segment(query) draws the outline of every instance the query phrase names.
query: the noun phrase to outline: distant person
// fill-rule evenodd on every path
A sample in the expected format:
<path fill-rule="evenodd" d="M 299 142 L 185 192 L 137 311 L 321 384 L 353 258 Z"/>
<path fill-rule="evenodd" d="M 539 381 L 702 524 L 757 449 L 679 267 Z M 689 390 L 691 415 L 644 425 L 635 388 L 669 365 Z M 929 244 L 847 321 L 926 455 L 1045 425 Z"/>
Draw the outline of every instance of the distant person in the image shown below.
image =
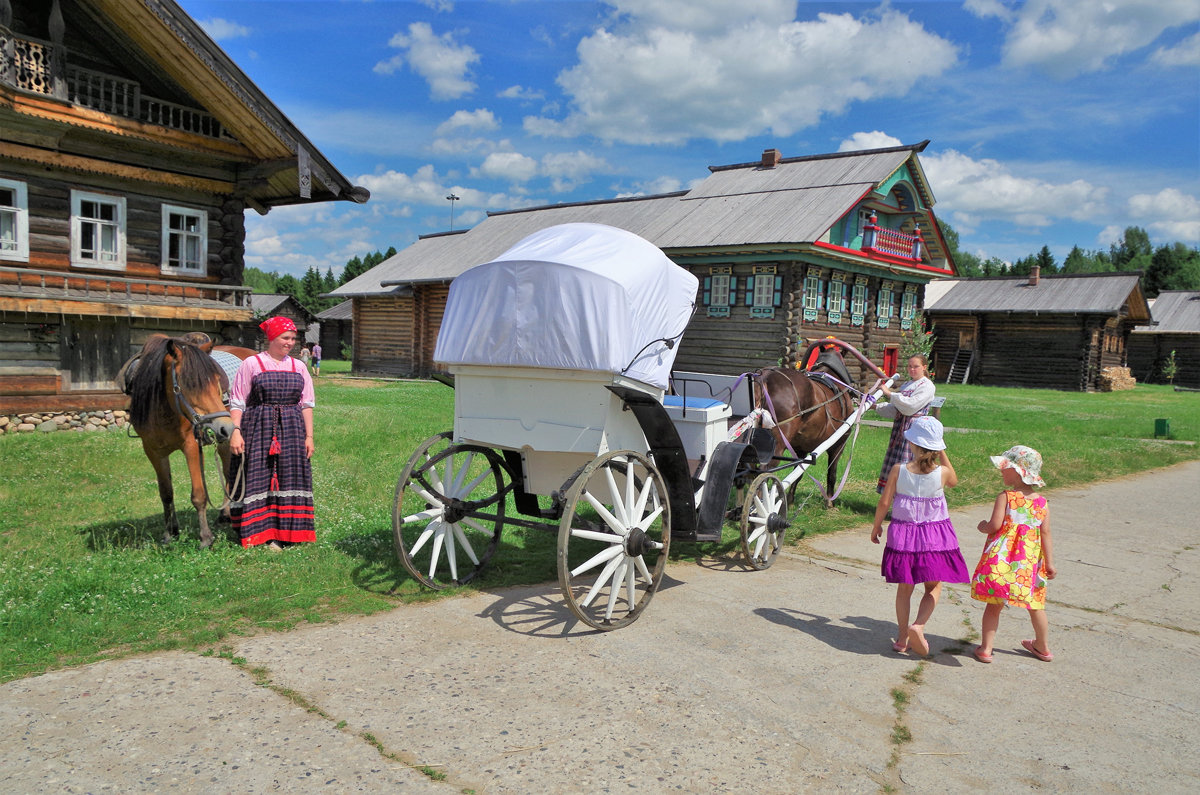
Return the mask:
<path fill-rule="evenodd" d="M 314 388 L 309 372 L 289 355 L 298 338 L 294 322 L 278 315 L 259 324 L 268 339 L 266 351 L 243 360 L 231 387 L 230 412 L 235 427 L 229 444 L 232 455 L 229 479 L 232 486 L 231 520 L 243 547 L 262 545 L 276 551 L 291 543 L 315 541 L 314 509 L 310 460 L 314 452 L 313 430 Z"/>
<path fill-rule="evenodd" d="M 895 603 L 898 631 L 892 649 L 903 654 L 910 648 L 922 657 L 930 652 L 924 630 L 940 596 L 942 582 L 967 583 L 970 579 L 948 511 L 943 489 L 956 487 L 958 479 L 946 453 L 942 425 L 936 418 L 917 417 L 904 433 L 905 443 L 910 446 L 911 461 L 892 466 L 876 508 L 871 538 L 873 543 L 879 544 L 884 520 L 890 507 L 891 517 L 880 571 L 887 582 L 897 584 Z M 919 604 L 915 621 L 909 622 L 912 594 L 917 583 L 923 583 L 925 592 Z"/>
<path fill-rule="evenodd" d="M 311 360 L 312 374 L 315 376 L 319 376 L 322 354 L 322 349 L 319 342 L 314 342 L 311 351 Z"/>
<path fill-rule="evenodd" d="M 877 485 L 877 492 L 882 493 L 891 470 L 895 465 L 909 462 L 911 455 L 903 435 L 914 419 L 927 414 L 937 389 L 929 377 L 928 361 L 924 355 L 917 354 L 908 359 L 907 369 L 910 380 L 906 382 L 898 389 L 889 388 L 886 384 L 881 384 L 880 388 L 888 398 L 888 402 L 879 404 L 874 408 L 881 417 L 894 420 L 892 429 Z"/>
<path fill-rule="evenodd" d="M 1045 614 L 1045 594 L 1047 581 L 1055 578 L 1047 500 L 1034 488 L 1046 486 L 1040 475 L 1043 460 L 1037 451 L 1018 444 L 999 456 L 991 456 L 991 461 L 1001 472 L 1005 488 L 996 498 L 990 520 L 979 521 L 978 530 L 988 535 L 982 555 L 972 578 L 972 598 L 986 603 L 982 623 L 982 641 L 974 652 L 975 659 L 984 663 L 992 663 L 994 642 L 1002 610 L 1006 604 L 1028 609 L 1036 638 L 1020 642 L 1027 652 L 1042 661 L 1049 662 L 1054 658 L 1048 647 L 1048 620 Z"/>
<path fill-rule="evenodd" d="M 312 343 L 304 343 L 301 347 L 299 356 L 305 367 L 305 369 L 311 371 L 311 362 L 312 356 L 311 347 Z"/>

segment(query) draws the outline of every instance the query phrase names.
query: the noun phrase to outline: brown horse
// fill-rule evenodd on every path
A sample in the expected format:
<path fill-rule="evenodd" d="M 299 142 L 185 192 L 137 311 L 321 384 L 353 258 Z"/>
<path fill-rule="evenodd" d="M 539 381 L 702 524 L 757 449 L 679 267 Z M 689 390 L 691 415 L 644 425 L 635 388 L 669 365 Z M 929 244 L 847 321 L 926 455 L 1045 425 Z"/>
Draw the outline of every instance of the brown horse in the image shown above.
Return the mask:
<path fill-rule="evenodd" d="M 834 351 L 827 351 L 820 356 L 810 370 L 804 371 L 788 368 L 765 368 L 757 372 L 754 390 L 756 405 L 769 409 L 777 424 L 772 432 L 776 440 L 775 455 L 804 458 L 831 436 L 854 411 L 850 390 L 836 382 L 849 384 L 850 380 L 840 355 Z M 826 506 L 832 508 L 838 461 L 847 440 L 844 436 L 827 451 Z M 809 374 L 829 373 L 837 380 L 822 380 L 821 376 Z"/>
<path fill-rule="evenodd" d="M 206 512 L 208 497 L 203 470 L 203 446 L 216 441 L 222 460 L 228 460 L 228 444 L 234 426 L 221 397 L 228 389 L 228 380 L 224 372 L 209 355 L 213 343 L 196 345 L 186 339 L 152 335 L 137 358 L 136 370 L 128 380 L 128 391 L 131 399 L 130 420 L 156 473 L 165 522 L 164 544 L 178 537 L 178 521 L 175 513 L 169 455 L 176 450 L 184 451 L 191 479 L 191 501 L 198 514 L 202 549 L 209 547 L 213 540 Z M 227 518 L 227 501 L 221 512 Z"/>

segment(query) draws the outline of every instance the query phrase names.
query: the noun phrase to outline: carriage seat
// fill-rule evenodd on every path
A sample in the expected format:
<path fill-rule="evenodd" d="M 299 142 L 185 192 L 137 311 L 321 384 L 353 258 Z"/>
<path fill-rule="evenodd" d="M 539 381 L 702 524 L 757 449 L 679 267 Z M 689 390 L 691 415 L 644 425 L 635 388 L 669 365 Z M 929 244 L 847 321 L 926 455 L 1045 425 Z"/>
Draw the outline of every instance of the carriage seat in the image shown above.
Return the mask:
<path fill-rule="evenodd" d="M 853 381 L 847 369 L 843 358 L 835 352 L 827 351 L 820 354 L 814 363 L 814 367 L 819 366 L 824 366 L 831 371 L 833 375 L 845 383 L 852 385 Z M 809 376 L 813 374 L 810 369 Z"/>
<path fill-rule="evenodd" d="M 691 396 L 669 395 L 663 395 L 663 406 L 686 409 L 707 409 L 727 405 L 723 402 L 714 398 Z"/>

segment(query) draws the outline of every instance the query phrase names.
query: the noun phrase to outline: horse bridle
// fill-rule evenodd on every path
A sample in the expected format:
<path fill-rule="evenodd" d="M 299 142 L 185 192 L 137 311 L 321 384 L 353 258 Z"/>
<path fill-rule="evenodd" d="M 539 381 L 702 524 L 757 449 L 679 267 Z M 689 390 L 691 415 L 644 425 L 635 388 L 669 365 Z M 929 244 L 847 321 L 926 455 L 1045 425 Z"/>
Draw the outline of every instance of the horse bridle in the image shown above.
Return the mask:
<path fill-rule="evenodd" d="M 214 419 L 231 417 L 231 413 L 227 409 L 202 415 L 197 412 L 179 386 L 175 367 L 172 363 L 169 368 L 171 375 L 171 384 L 175 408 L 178 413 L 188 419 L 192 426 L 193 434 L 199 444 L 203 445 L 215 443 L 210 425 Z"/>

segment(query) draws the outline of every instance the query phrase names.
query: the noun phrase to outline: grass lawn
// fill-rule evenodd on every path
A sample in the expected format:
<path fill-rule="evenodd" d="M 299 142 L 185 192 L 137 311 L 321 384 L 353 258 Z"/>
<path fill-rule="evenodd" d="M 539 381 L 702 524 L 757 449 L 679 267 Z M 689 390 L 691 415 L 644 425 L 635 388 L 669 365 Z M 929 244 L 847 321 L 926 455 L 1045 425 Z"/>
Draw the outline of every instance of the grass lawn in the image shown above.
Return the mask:
<path fill-rule="evenodd" d="M 227 638 L 390 609 L 404 602 L 441 597 L 418 588 L 395 559 L 390 518 L 395 482 L 410 454 L 425 437 L 451 427 L 453 392 L 433 382 L 339 379 L 349 363 L 326 359 L 317 383 L 316 452 L 314 463 L 318 540 L 274 555 L 260 549 L 244 550 L 219 526 L 213 550 L 199 550 L 195 515 L 189 506 L 186 466 L 178 455 L 172 463 L 183 539 L 167 548 L 157 544 L 163 522 L 153 472 L 137 441 L 122 434 L 12 434 L 0 440 L 0 681 L 119 655 L 171 648 L 211 649 Z M 1175 440 L 1200 441 L 1200 396 L 1150 385 L 1119 393 L 1087 394 L 940 385 L 938 393 L 949 398 L 941 416 L 948 427 L 965 431 L 948 434 L 949 451 L 962 485 L 948 494 L 952 507 L 992 501 L 1001 482 L 986 458 L 1020 442 L 1038 448 L 1046 459 L 1044 474 L 1051 491 L 1200 457 L 1200 446 L 1152 439 L 1155 418 L 1169 418 Z M 874 488 L 888 430 L 863 426 L 853 456 L 851 474 L 838 508 L 826 512 L 814 498 L 794 512 L 791 536 L 869 525 L 876 499 Z M 476 588 L 555 580 L 555 532 L 507 527 L 500 548 Z M 735 554 L 737 530 L 730 524 L 722 544 L 674 544 L 672 557 Z M 211 460 L 207 469 L 210 490 L 220 489 Z"/>

